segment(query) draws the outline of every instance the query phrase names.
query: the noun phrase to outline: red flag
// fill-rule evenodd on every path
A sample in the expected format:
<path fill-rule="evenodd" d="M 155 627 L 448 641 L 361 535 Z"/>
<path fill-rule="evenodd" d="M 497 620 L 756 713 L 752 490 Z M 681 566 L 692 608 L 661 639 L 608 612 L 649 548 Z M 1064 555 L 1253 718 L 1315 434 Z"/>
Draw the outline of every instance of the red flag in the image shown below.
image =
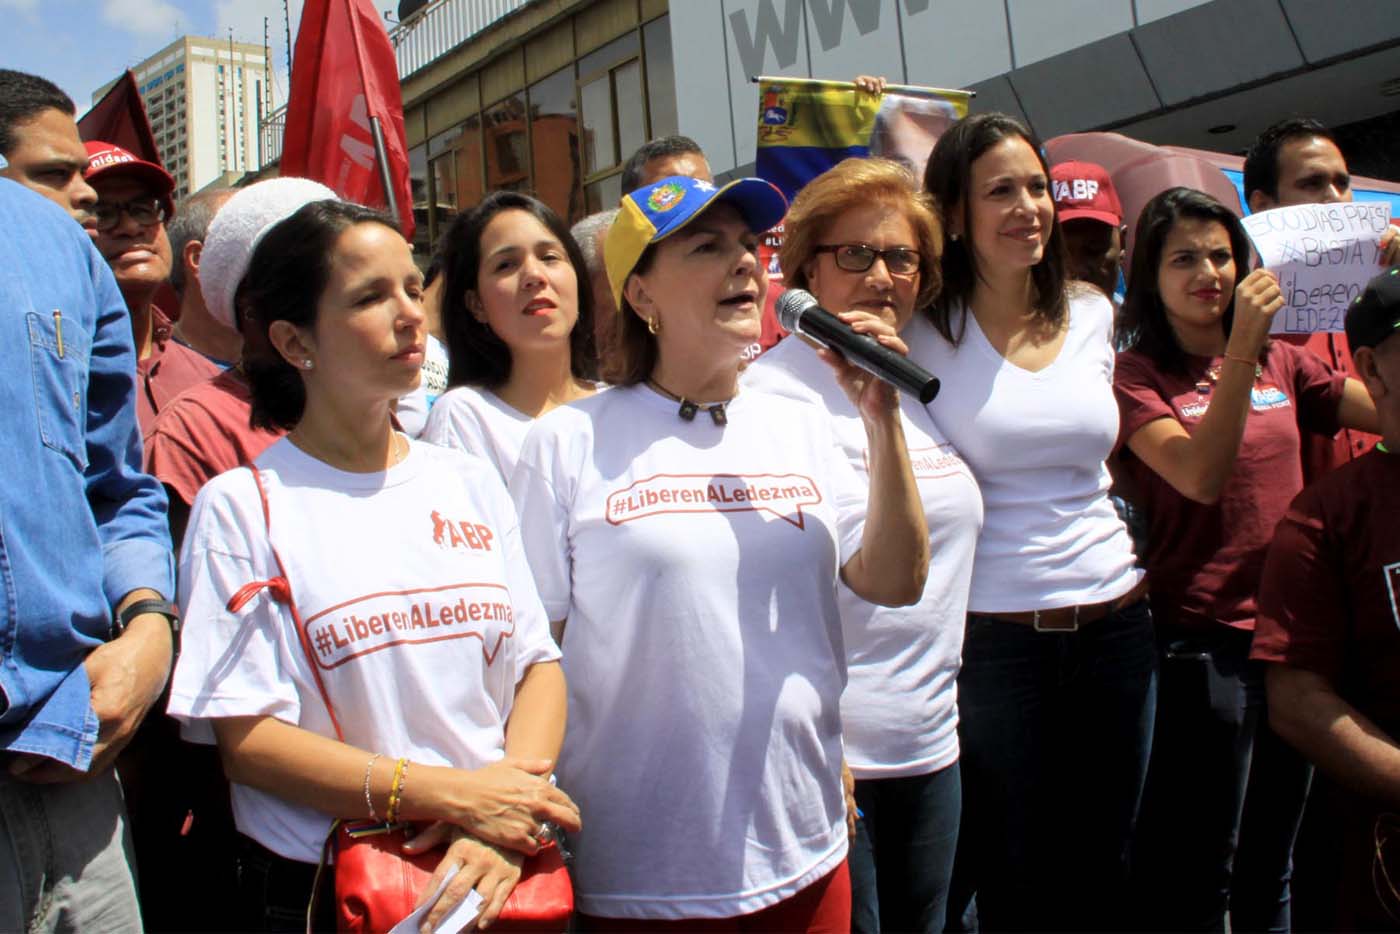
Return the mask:
<path fill-rule="evenodd" d="M 142 159 L 159 165 L 163 165 L 134 75 L 129 69 L 90 111 L 76 122 L 83 141 L 102 141 L 116 144 Z"/>
<path fill-rule="evenodd" d="M 348 200 L 379 206 L 387 206 L 370 120 L 377 117 L 382 130 L 390 177 L 403 233 L 411 239 L 414 227 L 401 93 L 394 52 L 382 22 L 369 0 L 306 0 L 295 46 L 280 175 L 319 180 Z"/>

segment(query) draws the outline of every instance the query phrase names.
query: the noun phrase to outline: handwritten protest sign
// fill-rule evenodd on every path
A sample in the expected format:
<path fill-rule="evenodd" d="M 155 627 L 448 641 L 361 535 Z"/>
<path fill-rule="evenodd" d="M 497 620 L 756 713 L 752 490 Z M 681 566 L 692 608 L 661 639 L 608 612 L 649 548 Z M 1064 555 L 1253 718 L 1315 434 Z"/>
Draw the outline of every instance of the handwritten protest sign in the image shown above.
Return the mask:
<path fill-rule="evenodd" d="M 1391 204 L 1385 200 L 1359 202 L 1297 205 L 1260 212 L 1244 218 L 1243 223 L 1265 267 L 1277 274 L 1286 304 L 1275 316 L 1271 333 L 1307 333 L 1344 330 L 1345 311 L 1352 300 L 1361 293 L 1366 283 L 1381 270 L 1378 263 L 1380 253 L 1379 240 L 1390 222 Z"/>

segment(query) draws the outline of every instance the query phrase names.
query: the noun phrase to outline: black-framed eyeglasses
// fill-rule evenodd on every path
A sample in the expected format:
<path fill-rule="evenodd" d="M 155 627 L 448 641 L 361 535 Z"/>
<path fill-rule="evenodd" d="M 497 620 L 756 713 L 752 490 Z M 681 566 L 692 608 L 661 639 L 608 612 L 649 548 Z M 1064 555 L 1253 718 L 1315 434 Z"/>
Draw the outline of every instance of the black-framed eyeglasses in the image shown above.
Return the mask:
<path fill-rule="evenodd" d="M 922 259 L 919 253 L 909 248 L 897 247 L 881 250 L 862 243 L 821 245 L 814 248 L 815 253 L 832 253 L 837 266 L 845 271 L 864 272 L 870 269 L 876 258 L 882 259 L 889 273 L 896 276 L 911 276 L 921 271 Z"/>
<path fill-rule="evenodd" d="M 124 213 L 140 225 L 147 226 L 165 221 L 165 209 L 159 198 L 152 196 L 145 196 L 122 202 L 99 201 L 93 208 L 97 231 L 105 232 L 114 229 L 120 222 L 121 217 Z"/>

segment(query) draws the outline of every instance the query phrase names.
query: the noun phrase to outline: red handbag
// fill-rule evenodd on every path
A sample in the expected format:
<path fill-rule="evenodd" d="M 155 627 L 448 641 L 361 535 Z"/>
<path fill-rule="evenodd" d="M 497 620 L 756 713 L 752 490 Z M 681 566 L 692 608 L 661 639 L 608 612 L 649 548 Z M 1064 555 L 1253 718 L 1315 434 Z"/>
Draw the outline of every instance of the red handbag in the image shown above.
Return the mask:
<path fill-rule="evenodd" d="M 363 934 L 386 931 L 411 912 L 442 857 L 441 849 L 406 857 L 399 849 L 407 836 L 402 828 L 366 836 L 351 836 L 354 825 L 341 821 L 335 832 L 335 882 L 337 927 L 341 931 Z M 525 860 L 522 876 L 505 903 L 493 930 L 528 932 L 563 932 L 573 911 L 573 892 L 559 846 L 551 843 Z"/>
<path fill-rule="evenodd" d="M 307 914 L 307 931 L 311 931 L 319 880 L 326 863 L 326 850 L 333 846 L 337 929 L 358 934 L 385 932 L 411 913 L 443 855 L 441 848 L 409 857 L 401 852 L 408 825 L 401 824 L 367 832 L 368 827 L 383 826 L 367 820 L 335 821 L 327 838 Z M 524 861 L 521 878 L 506 901 L 492 930 L 528 932 L 565 932 L 575 904 L 571 881 L 559 846 L 551 842 Z M 289 608 L 297 635 L 339 741 L 345 738 L 324 685 L 304 625 L 294 601 L 285 568 L 275 548 L 271 548 L 280 576 L 247 584 L 228 601 L 229 611 L 237 611 L 262 589 Z M 258 470 L 249 465 L 259 493 L 270 540 L 270 507 Z"/>

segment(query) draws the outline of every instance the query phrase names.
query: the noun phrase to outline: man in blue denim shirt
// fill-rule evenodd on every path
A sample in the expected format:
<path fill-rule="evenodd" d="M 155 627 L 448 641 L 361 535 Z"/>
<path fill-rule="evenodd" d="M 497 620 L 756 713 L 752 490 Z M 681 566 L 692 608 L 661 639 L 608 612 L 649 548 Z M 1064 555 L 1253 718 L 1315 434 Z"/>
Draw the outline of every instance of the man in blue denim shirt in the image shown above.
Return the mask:
<path fill-rule="evenodd" d="M 9 844 L 0 848 L 0 930 L 140 929 L 129 863 L 121 793 L 110 764 L 163 689 L 173 656 L 172 628 L 162 606 L 174 587 L 164 494 L 159 484 L 141 471 L 134 401 L 135 357 L 126 307 L 109 269 L 78 224 L 42 196 L 0 177 L 0 436 L 0 683 L 0 824 Z"/>

